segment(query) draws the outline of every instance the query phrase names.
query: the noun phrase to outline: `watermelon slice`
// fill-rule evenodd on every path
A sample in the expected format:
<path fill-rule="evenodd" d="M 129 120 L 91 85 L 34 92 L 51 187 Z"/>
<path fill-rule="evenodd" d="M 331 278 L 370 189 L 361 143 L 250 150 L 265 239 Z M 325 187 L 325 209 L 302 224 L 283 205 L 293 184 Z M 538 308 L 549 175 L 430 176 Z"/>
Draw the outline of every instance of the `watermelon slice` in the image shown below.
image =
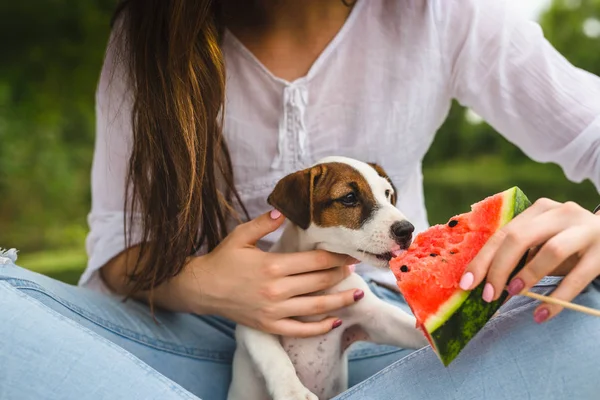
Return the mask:
<path fill-rule="evenodd" d="M 505 191 L 489 197 L 471 206 L 471 212 L 454 216 L 446 225 L 436 225 L 417 235 L 409 249 L 391 261 L 390 266 L 397 280 L 398 287 L 417 319 L 417 327 L 422 330 L 445 367 L 449 365 L 469 342 L 482 328 L 504 302 L 508 294 L 505 290 L 498 300 L 490 303 L 485 302 L 481 298 L 485 281 L 471 291 L 460 290 L 459 282 L 467 266 L 490 237 L 496 231 L 524 210 L 531 204 L 523 192 L 516 186 Z M 525 254 L 513 274 L 523 267 L 527 254 Z"/>

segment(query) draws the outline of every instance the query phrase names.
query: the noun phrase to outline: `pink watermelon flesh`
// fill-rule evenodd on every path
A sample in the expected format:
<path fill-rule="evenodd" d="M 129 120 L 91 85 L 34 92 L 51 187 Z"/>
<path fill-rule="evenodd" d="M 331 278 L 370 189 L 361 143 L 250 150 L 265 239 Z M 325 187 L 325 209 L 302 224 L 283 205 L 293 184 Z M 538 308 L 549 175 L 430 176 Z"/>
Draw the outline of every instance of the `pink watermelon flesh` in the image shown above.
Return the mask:
<path fill-rule="evenodd" d="M 464 291 L 459 288 L 459 282 L 467 266 L 495 231 L 500 228 L 528 206 L 529 202 L 521 190 L 516 187 L 489 197 L 473 205 L 472 211 L 455 216 L 445 225 L 436 225 L 417 235 L 409 249 L 390 262 L 390 267 L 396 277 L 398 286 L 417 319 L 417 327 L 421 329 L 446 366 L 454 359 L 466 344 L 481 328 L 499 307 L 499 304 L 483 303 L 479 294 L 470 297 L 471 292 Z M 474 311 L 478 316 L 473 326 L 469 324 Z M 468 311 L 468 315 L 456 314 Z M 458 330 L 456 324 L 461 324 Z M 448 332 L 452 332 L 450 338 Z"/>

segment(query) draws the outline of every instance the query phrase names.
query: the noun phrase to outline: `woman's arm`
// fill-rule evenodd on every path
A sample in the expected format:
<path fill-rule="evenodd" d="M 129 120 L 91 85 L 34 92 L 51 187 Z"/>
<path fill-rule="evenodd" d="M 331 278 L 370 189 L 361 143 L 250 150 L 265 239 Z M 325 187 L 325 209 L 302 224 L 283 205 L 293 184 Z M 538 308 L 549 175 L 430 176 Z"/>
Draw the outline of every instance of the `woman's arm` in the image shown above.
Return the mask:
<path fill-rule="evenodd" d="M 202 314 L 206 314 L 205 305 L 201 302 L 194 305 L 183 293 L 181 282 L 185 272 L 194 267 L 190 264 L 199 262 L 198 258 L 191 258 L 180 275 L 156 287 L 152 295 L 153 304 L 159 308 L 169 310 L 175 312 L 180 312 Z M 128 276 L 135 266 L 139 256 L 139 246 L 135 246 L 124 251 L 111 260 L 100 269 L 100 275 L 106 285 L 112 292 L 123 295 L 128 295 L 131 291 L 132 285 L 128 278 Z M 133 293 L 131 297 L 148 303 L 150 302 L 150 290 L 141 292 Z"/>
<path fill-rule="evenodd" d="M 534 160 L 560 164 L 568 178 L 577 182 L 589 177 L 600 190 L 600 78 L 573 66 L 545 39 L 539 25 L 526 19 L 510 7 L 512 1 L 478 0 L 433 0 L 431 17 L 435 19 L 453 97 L 479 114 L 504 136 L 519 147 Z"/>

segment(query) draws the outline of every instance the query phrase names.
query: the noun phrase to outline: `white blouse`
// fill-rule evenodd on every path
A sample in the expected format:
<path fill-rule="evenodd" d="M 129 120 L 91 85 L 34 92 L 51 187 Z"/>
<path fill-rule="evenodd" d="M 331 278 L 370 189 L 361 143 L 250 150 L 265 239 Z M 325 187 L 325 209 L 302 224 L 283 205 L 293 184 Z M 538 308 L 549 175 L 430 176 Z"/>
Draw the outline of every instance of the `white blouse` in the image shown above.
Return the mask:
<path fill-rule="evenodd" d="M 307 167 L 324 156 L 341 155 L 378 163 L 386 169 L 398 190 L 398 206 L 420 232 L 428 225 L 423 196 L 421 163 L 438 129 L 445 119 L 453 98 L 470 107 L 535 161 L 559 163 L 570 180 L 579 181 L 589 178 L 600 188 L 600 78 L 574 67 L 545 40 L 539 26 L 511 8 L 511 1 L 481 0 L 358 0 L 344 26 L 312 66 L 307 75 L 291 82 L 273 76 L 229 31 L 222 44 L 226 62 L 227 79 L 224 133 L 232 155 L 236 185 L 252 218 L 270 209 L 266 199 L 276 182 L 286 174 Z M 123 225 L 124 186 L 128 159 L 131 149 L 131 95 L 125 89 L 122 70 L 111 68 L 114 52 L 109 44 L 97 92 L 97 132 L 92 174 L 92 208 L 88 218 L 90 230 L 87 240 L 88 266 L 79 283 L 100 290 L 106 289 L 96 271 L 125 248 Z M 394 285 L 393 275 L 388 271 L 360 264 L 358 271 L 374 280 Z M 265 237 L 264 247 L 278 238 L 279 231 Z"/>

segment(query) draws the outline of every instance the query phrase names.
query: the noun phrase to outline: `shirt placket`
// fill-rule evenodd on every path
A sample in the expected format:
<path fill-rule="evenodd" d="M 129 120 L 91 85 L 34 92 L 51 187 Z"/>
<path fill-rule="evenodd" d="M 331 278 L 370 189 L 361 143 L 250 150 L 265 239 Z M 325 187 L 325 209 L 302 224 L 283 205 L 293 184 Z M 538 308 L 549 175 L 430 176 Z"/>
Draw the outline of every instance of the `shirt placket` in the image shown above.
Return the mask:
<path fill-rule="evenodd" d="M 272 168 L 283 168 L 287 171 L 296 170 L 304 167 L 308 158 L 307 145 L 308 136 L 307 132 L 306 115 L 306 110 L 308 102 L 308 92 L 305 84 L 292 84 L 285 87 L 283 93 L 283 113 L 280 119 L 279 125 L 278 142 L 278 153 L 273 162 Z"/>

